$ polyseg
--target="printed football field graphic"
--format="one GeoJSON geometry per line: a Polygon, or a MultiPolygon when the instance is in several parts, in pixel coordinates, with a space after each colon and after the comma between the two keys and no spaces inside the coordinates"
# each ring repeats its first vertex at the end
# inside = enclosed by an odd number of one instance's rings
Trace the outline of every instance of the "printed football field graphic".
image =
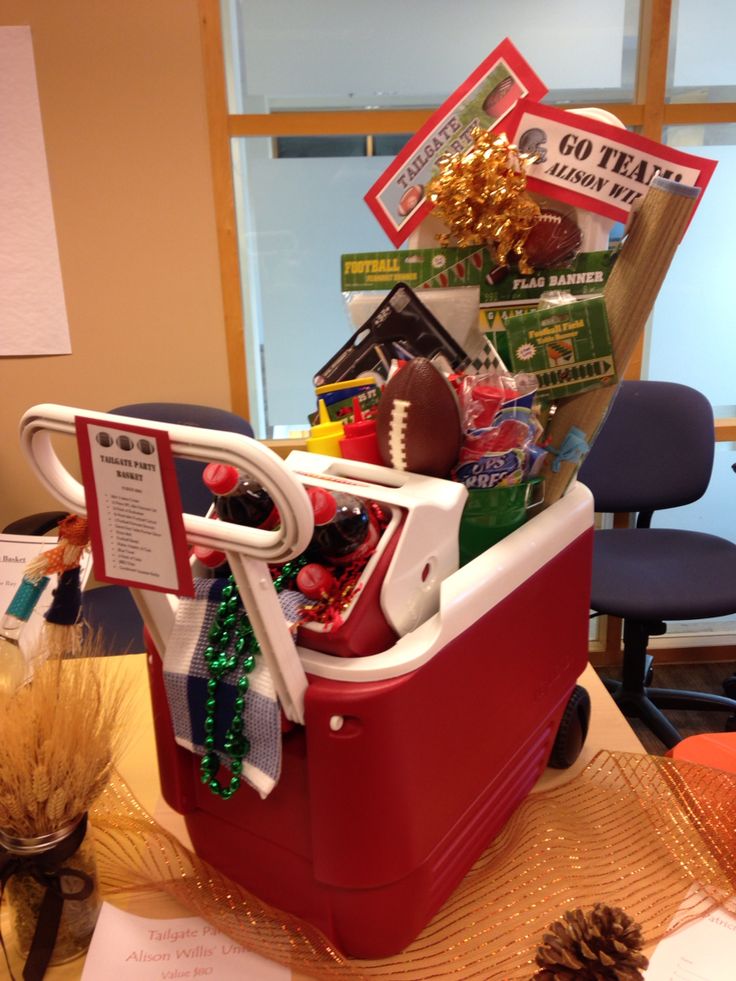
{"type": "Polygon", "coordinates": [[[616,378],[612,359],[601,358],[573,365],[569,367],[554,368],[546,371],[535,371],[541,389],[557,393],[557,389],[568,386],[571,382],[585,381],[591,379],[595,379],[602,384],[606,381],[612,381],[616,378]]]}

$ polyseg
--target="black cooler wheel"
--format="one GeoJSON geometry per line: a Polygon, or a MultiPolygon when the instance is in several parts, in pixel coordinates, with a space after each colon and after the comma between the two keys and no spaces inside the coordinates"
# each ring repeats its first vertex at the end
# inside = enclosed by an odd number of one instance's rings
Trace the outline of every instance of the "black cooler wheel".
{"type": "Polygon", "coordinates": [[[580,685],[576,685],[571,694],[559,725],[548,763],[551,768],[562,769],[569,768],[579,757],[587,735],[590,716],[590,698],[587,690],[580,685]]]}

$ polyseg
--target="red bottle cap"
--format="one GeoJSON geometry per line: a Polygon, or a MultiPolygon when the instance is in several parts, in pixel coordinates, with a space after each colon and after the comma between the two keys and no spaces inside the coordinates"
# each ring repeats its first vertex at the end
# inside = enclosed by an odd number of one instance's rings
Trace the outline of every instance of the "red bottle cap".
{"type": "Polygon", "coordinates": [[[239,474],[236,468],[230,465],[215,463],[210,463],[205,467],[202,478],[205,484],[212,493],[219,495],[225,495],[231,493],[235,488],[239,481],[239,474]]]}
{"type": "Polygon", "coordinates": [[[307,563],[298,573],[296,579],[297,589],[309,599],[320,599],[329,594],[335,584],[335,578],[327,568],[317,563],[307,563]]]}
{"type": "Polygon", "coordinates": [[[199,561],[208,568],[216,568],[221,565],[226,561],[226,556],[224,552],[210,547],[205,546],[195,545],[193,549],[194,554],[199,561]]]}
{"type": "Polygon", "coordinates": [[[323,525],[329,523],[334,517],[337,511],[337,503],[333,495],[328,491],[319,487],[308,487],[306,489],[312,506],[314,517],[314,521],[316,525],[323,525]]]}

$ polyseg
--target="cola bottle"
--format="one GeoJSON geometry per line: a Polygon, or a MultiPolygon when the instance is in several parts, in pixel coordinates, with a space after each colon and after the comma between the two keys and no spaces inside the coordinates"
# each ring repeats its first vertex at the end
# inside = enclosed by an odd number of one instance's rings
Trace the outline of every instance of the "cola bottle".
{"type": "Polygon", "coordinates": [[[203,479],[205,484],[215,496],[215,508],[219,517],[223,520],[242,525],[270,530],[277,526],[280,519],[275,505],[263,487],[249,475],[241,472],[231,465],[215,463],[210,463],[204,468],[203,479]]]}
{"type": "Polygon", "coordinates": [[[221,578],[226,578],[231,574],[231,570],[227,560],[226,554],[221,550],[205,546],[195,545],[193,549],[194,555],[206,570],[208,570],[204,577],[221,578]]]}
{"type": "Polygon", "coordinates": [[[314,514],[314,531],[307,553],[311,560],[330,565],[343,565],[365,558],[375,546],[378,539],[378,531],[370,516],[366,503],[353,495],[343,492],[332,492],[319,487],[307,487],[307,491],[314,514]]]}

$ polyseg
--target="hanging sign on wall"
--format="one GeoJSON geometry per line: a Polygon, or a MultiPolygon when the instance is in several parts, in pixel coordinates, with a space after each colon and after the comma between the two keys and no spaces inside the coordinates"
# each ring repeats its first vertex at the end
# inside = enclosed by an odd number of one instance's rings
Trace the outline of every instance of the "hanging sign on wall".
{"type": "Polygon", "coordinates": [[[62,355],[71,353],[71,348],[43,134],[30,28],[25,26],[0,27],[0,208],[0,282],[2,286],[2,305],[0,309],[0,356],[62,355]]]}

